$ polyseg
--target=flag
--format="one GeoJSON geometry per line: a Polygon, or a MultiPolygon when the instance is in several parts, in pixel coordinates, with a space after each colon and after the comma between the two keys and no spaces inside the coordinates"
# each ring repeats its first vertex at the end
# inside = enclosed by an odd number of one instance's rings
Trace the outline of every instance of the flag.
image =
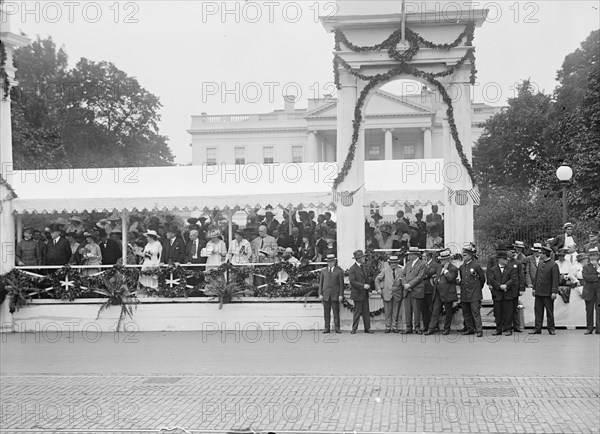
{"type": "Polygon", "coordinates": [[[474,188],[469,191],[469,195],[473,201],[474,205],[480,205],[480,194],[479,189],[477,185],[475,185],[474,188]]]}

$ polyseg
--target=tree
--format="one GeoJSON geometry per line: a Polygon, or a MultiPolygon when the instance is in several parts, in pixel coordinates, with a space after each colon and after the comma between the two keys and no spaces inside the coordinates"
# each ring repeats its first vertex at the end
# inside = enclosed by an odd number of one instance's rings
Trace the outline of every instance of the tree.
{"type": "Polygon", "coordinates": [[[173,156],[167,144],[168,139],[160,134],[158,126],[161,104],[158,98],[141,86],[137,80],[107,61],[95,62],[82,57],[72,70],[67,69],[67,56],[62,48],[58,50],[50,38],[43,40],[39,38],[30,46],[16,50],[15,57],[19,87],[13,90],[13,125],[15,161],[15,168],[69,167],[159,166],[173,164],[173,156]]]}
{"type": "Polygon", "coordinates": [[[587,89],[594,70],[598,68],[600,48],[600,30],[595,30],[581,43],[581,47],[566,56],[561,68],[557,73],[556,79],[560,83],[555,90],[554,95],[556,102],[554,109],[556,116],[563,116],[572,114],[575,109],[583,104],[587,89]]]}
{"type": "Polygon", "coordinates": [[[485,129],[478,141],[473,151],[473,164],[478,178],[482,187],[509,186],[522,190],[538,185],[542,179],[547,177],[548,163],[552,157],[549,137],[547,137],[548,119],[552,104],[551,97],[540,92],[534,92],[529,80],[524,80],[518,88],[517,96],[508,100],[508,108],[487,120],[484,125],[485,129]]]}

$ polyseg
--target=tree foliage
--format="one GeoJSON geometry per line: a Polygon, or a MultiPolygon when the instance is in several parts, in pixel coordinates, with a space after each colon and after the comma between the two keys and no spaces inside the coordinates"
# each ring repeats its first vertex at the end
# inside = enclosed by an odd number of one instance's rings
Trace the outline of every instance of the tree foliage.
{"type": "MultiPolygon", "coordinates": [[[[482,206],[489,206],[505,188],[519,194],[517,200],[530,204],[539,190],[559,192],[561,187],[555,175],[556,168],[564,161],[572,167],[574,175],[568,190],[569,214],[571,219],[580,218],[586,220],[600,217],[600,117],[600,65],[598,58],[600,47],[600,31],[593,31],[575,52],[567,55],[557,75],[559,82],[553,97],[533,90],[529,80],[523,81],[515,98],[509,99],[507,109],[489,119],[484,125],[484,131],[473,151],[474,165],[482,185],[482,206]]],[[[522,212],[513,207],[515,213],[522,212]]],[[[560,201],[555,205],[560,209],[560,201]]]]}
{"type": "Polygon", "coordinates": [[[81,167],[154,166],[173,164],[173,156],[167,144],[167,138],[160,134],[158,126],[161,104],[158,98],[141,86],[137,80],[107,61],[95,62],[82,57],[72,69],[68,69],[68,56],[62,48],[58,49],[51,38],[43,39],[38,38],[32,45],[15,50],[14,59],[17,69],[16,78],[19,84],[11,93],[13,117],[13,144],[15,167],[19,169],[81,167]]]}

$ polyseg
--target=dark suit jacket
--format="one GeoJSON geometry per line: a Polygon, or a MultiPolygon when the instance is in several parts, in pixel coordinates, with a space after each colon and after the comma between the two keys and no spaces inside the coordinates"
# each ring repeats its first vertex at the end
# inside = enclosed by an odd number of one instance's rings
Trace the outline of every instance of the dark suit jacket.
{"type": "Polygon", "coordinates": [[[424,278],[427,266],[425,262],[420,259],[418,259],[413,267],[413,261],[408,261],[401,272],[401,278],[404,285],[408,284],[411,288],[411,291],[405,291],[405,297],[410,293],[413,298],[420,299],[424,298],[424,278]]]}
{"type": "Polygon", "coordinates": [[[329,267],[324,268],[321,272],[319,282],[319,288],[318,293],[323,296],[323,301],[338,301],[338,297],[343,296],[344,290],[344,271],[339,267],[335,265],[333,272],[330,272],[329,267]]]}
{"type": "Polygon", "coordinates": [[[518,280],[517,285],[514,287],[513,294],[514,297],[518,297],[520,292],[525,292],[526,281],[525,283],[524,267],[523,263],[517,260],[513,259],[514,260],[509,260],[508,266],[512,267],[512,268],[516,269],[518,280]]]}
{"type": "Polygon", "coordinates": [[[515,288],[518,288],[518,274],[516,264],[508,263],[502,273],[499,265],[494,266],[488,273],[488,282],[492,295],[493,301],[508,300],[512,300],[515,292],[515,288]],[[506,291],[502,290],[499,286],[506,285],[506,291]]]}
{"type": "Polygon", "coordinates": [[[205,241],[198,239],[198,247],[196,252],[194,252],[194,244],[192,240],[188,241],[185,251],[184,258],[184,262],[187,263],[198,264],[203,263],[200,256],[201,249],[206,245],[205,241]],[[196,259],[192,259],[195,254],[197,257],[196,259]]]}
{"type": "MultiPolygon", "coordinates": [[[[565,233],[558,235],[551,246],[555,252],[564,247],[565,243],[565,233]]],[[[576,244],[579,245],[577,238],[573,235],[571,235],[571,236],[576,244]]]]}
{"type": "Polygon", "coordinates": [[[592,301],[595,294],[600,295],[600,280],[596,268],[593,264],[589,263],[583,267],[582,274],[583,280],[584,282],[582,292],[582,298],[587,301],[592,301]]]}
{"type": "Polygon", "coordinates": [[[295,242],[293,236],[289,235],[286,241],[286,247],[291,247],[294,251],[294,255],[299,258],[299,251],[302,244],[302,236],[300,235],[295,242]]]}
{"type": "Polygon", "coordinates": [[[54,244],[54,240],[50,240],[46,246],[45,259],[45,265],[66,265],[69,261],[71,257],[72,253],[70,245],[68,241],[65,238],[61,237],[58,240],[56,245],[54,244]]]}
{"type": "Polygon", "coordinates": [[[116,264],[118,260],[122,257],[122,251],[119,247],[118,243],[111,239],[106,239],[106,247],[104,242],[100,241],[98,243],[100,247],[102,255],[102,265],[112,265],[116,264]]]}
{"type": "Polygon", "coordinates": [[[442,264],[438,264],[441,266],[436,271],[434,278],[434,297],[440,297],[443,303],[458,301],[458,297],[456,289],[456,278],[458,277],[459,269],[452,264],[449,264],[447,268],[447,273],[442,274],[443,268],[442,264]]]}
{"type": "Polygon", "coordinates": [[[468,264],[463,263],[459,268],[461,283],[461,302],[466,303],[476,301],[481,301],[483,297],[482,292],[482,288],[486,281],[485,274],[482,268],[477,261],[473,260],[468,264]],[[474,273],[470,273],[472,269],[474,273]]]}
{"type": "Polygon", "coordinates": [[[549,296],[558,292],[559,278],[559,269],[557,264],[550,259],[546,261],[541,260],[536,277],[533,288],[535,292],[535,296],[549,296]]]}
{"type": "MultiPolygon", "coordinates": [[[[524,267],[525,281],[527,286],[533,286],[535,281],[538,269],[538,267],[536,264],[536,258],[532,255],[527,257],[524,263],[524,267]]],[[[543,261],[540,257],[540,263],[543,261]]]]}
{"type": "Polygon", "coordinates": [[[433,279],[436,275],[438,270],[442,269],[442,266],[437,260],[433,259],[428,265],[426,262],[426,270],[424,278],[424,294],[434,294],[434,287],[432,283],[433,279]]]}
{"type": "Polygon", "coordinates": [[[182,239],[178,237],[176,237],[171,247],[171,241],[168,239],[163,240],[162,244],[163,248],[161,255],[160,262],[171,265],[175,263],[183,263],[185,258],[186,247],[182,239]]]}
{"type": "Polygon", "coordinates": [[[361,301],[369,297],[370,290],[364,289],[364,285],[367,284],[372,285],[370,276],[369,276],[366,264],[360,266],[356,263],[350,267],[349,272],[349,280],[351,288],[351,299],[357,301],[361,301]]]}

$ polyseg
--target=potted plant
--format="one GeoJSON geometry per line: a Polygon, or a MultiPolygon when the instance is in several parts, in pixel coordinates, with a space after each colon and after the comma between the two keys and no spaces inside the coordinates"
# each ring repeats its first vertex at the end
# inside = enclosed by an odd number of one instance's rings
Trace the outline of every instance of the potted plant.
{"type": "Polygon", "coordinates": [[[98,294],[107,297],[107,300],[100,306],[96,320],[99,318],[102,311],[109,308],[111,306],[121,306],[119,317],[116,329],[118,333],[122,322],[126,316],[132,317],[133,310],[132,306],[136,306],[139,302],[135,292],[130,290],[127,284],[127,280],[121,273],[117,272],[111,277],[104,277],[102,281],[105,288],[100,288],[93,290],[98,294]]]}
{"type": "Polygon", "coordinates": [[[244,294],[247,291],[238,282],[226,282],[222,276],[217,278],[214,278],[209,281],[204,291],[205,295],[212,297],[216,297],[219,301],[219,309],[222,309],[223,304],[230,303],[235,296],[239,299],[240,295],[244,294]]]}

